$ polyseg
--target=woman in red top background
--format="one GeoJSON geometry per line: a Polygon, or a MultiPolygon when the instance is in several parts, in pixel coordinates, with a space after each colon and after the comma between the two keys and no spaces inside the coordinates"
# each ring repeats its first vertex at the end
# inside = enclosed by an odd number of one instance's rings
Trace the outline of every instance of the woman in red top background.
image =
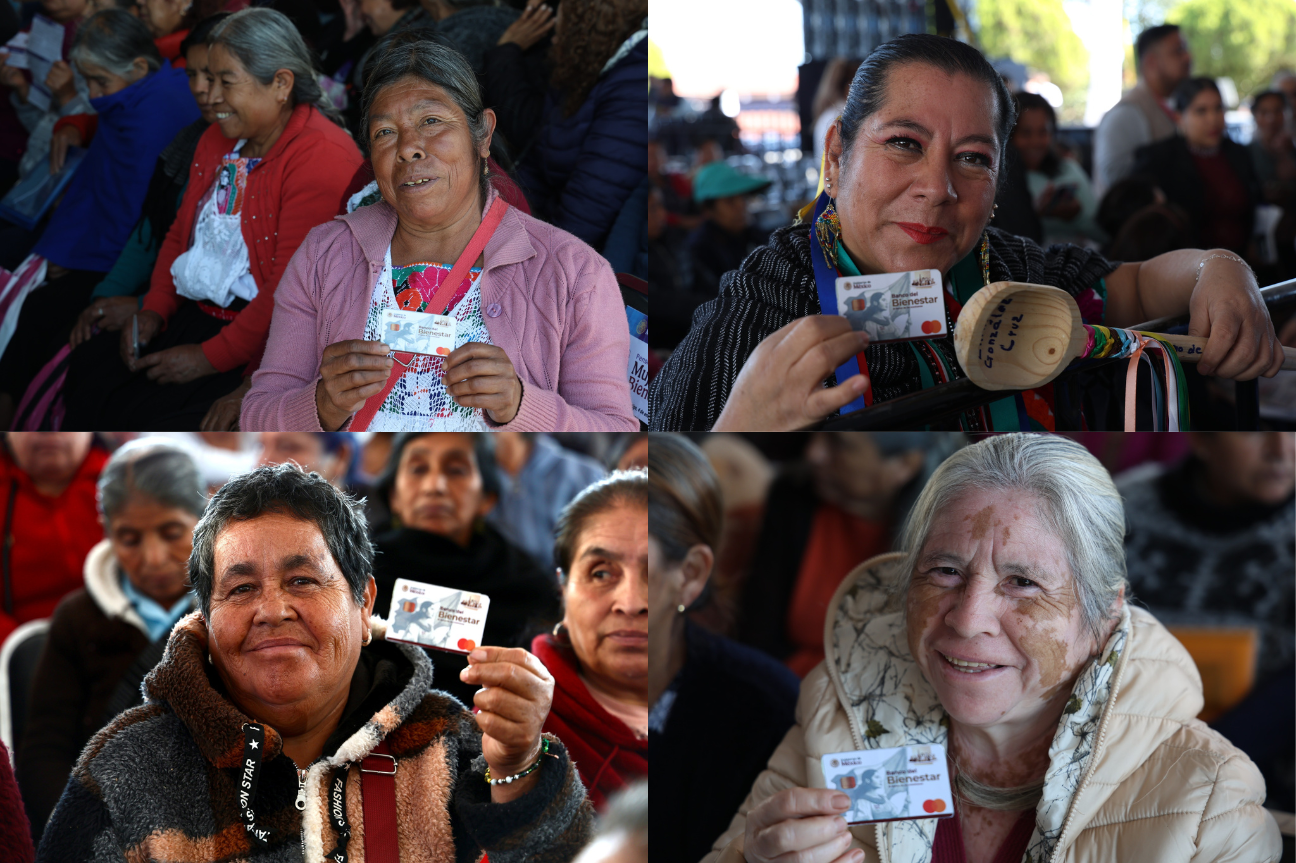
{"type": "Polygon", "coordinates": [[[617,472],[585,489],[566,507],[556,527],[555,556],[563,586],[564,618],[551,635],[536,636],[530,648],[555,678],[553,705],[542,730],[555,734],[564,743],[596,808],[602,810],[608,797],[648,772],[648,642],[647,567],[648,545],[647,480],[645,471],[617,472]]]}
{"type": "Polygon", "coordinates": [[[5,436],[0,452],[0,574],[0,643],[23,622],[49,617],[63,596],[83,586],[83,563],[87,554],[103,537],[96,504],[96,481],[109,454],[94,444],[91,433],[51,432],[10,433],[5,436]]]}
{"type": "Polygon", "coordinates": [[[1247,149],[1226,135],[1224,108],[1219,88],[1211,78],[1199,77],[1186,80],[1176,89],[1172,97],[1178,119],[1180,135],[1139,149],[1136,154],[1135,172],[1153,179],[1171,202],[1184,208],[1189,214],[1195,234],[1194,247],[1203,249],[1222,248],[1248,259],[1259,188],[1247,149]]]}

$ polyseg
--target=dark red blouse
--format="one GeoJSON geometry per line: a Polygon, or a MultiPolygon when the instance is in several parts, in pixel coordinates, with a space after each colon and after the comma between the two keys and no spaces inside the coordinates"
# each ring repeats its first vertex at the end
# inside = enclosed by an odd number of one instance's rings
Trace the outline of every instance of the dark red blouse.
{"type": "Polygon", "coordinates": [[[1203,248],[1221,247],[1239,254],[1245,254],[1248,238],[1245,230],[1248,202],[1247,190],[1228,162],[1222,151],[1210,156],[1191,155],[1203,182],[1203,190],[1206,204],[1205,217],[1199,238],[1203,248]]]}
{"type": "MultiPolygon", "coordinates": [[[[932,863],[966,863],[960,818],[956,807],[954,817],[940,820],[934,841],[932,863]]],[[[1027,810],[1022,813],[996,854],[993,863],[1020,863],[1035,826],[1035,810],[1027,810]]]]}

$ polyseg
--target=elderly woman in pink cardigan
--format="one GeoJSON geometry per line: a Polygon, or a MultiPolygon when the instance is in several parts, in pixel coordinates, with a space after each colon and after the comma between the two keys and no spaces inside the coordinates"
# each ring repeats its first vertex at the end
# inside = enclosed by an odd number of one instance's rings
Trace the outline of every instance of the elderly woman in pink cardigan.
{"type": "Polygon", "coordinates": [[[240,411],[243,430],[341,430],[459,431],[504,428],[523,431],[635,430],[627,373],[629,336],[618,286],[607,262],[578,238],[509,207],[487,183],[487,157],[496,117],[483,106],[474,73],[460,54],[440,44],[398,35],[373,63],[363,98],[362,127],[382,200],[313,229],[293,257],[278,287],[266,351],[240,411]]]}

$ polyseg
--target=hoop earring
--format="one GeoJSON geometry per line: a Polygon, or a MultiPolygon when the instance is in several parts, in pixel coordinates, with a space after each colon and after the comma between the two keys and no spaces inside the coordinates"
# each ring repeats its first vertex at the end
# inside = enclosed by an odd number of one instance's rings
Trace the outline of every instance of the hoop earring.
{"type": "Polygon", "coordinates": [[[553,627],[552,634],[555,640],[562,644],[570,645],[570,635],[564,623],[560,621],[553,627]]]}

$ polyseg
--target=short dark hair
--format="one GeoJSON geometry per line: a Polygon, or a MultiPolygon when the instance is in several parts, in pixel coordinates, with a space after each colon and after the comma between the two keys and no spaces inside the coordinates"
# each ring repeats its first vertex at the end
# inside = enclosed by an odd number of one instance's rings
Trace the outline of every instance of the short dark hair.
{"type": "Polygon", "coordinates": [[[953,39],[929,34],[906,34],[879,45],[860,65],[854,76],[840,120],[843,157],[848,154],[863,121],[880,109],[885,99],[888,80],[892,67],[909,63],[922,63],[951,74],[965,74],[987,85],[994,93],[997,105],[995,128],[1000,144],[1000,169],[1002,173],[1010,133],[1015,123],[1015,106],[1011,95],[1002,78],[977,49],[953,39]]]}
{"type": "Polygon", "coordinates": [[[1123,179],[1113,184],[1107,191],[1099,204],[1095,219],[1099,225],[1113,239],[1126,221],[1135,213],[1145,207],[1155,204],[1157,200],[1157,186],[1153,179],[1140,175],[1134,175],[1123,179]]]}
{"type": "Polygon", "coordinates": [[[1172,93],[1171,102],[1177,112],[1183,113],[1200,93],[1207,90],[1211,90],[1222,97],[1218,86],[1212,78],[1206,77],[1193,77],[1187,79],[1179,84],[1172,93]]]}
{"type": "Polygon", "coordinates": [[[585,488],[564,508],[555,526],[554,562],[564,583],[571,566],[579,538],[590,518],[597,514],[620,505],[648,506],[648,472],[645,468],[632,471],[616,471],[585,488]]]}
{"type": "Polygon", "coordinates": [[[180,57],[186,57],[189,49],[200,44],[205,44],[214,28],[233,13],[219,12],[199,21],[180,44],[180,57]]]}
{"type": "Polygon", "coordinates": [[[353,601],[363,606],[366,588],[372,573],[374,547],[369,539],[362,501],[337,490],[316,472],[307,473],[292,462],[262,467],[232,478],[213,496],[195,530],[193,550],[189,562],[190,580],[204,615],[210,615],[210,602],[214,584],[214,547],[219,534],[231,523],[251,520],[266,515],[277,514],[315,523],[349,586],[353,601]]]}
{"type": "MultiPolygon", "coordinates": [[[[471,433],[473,437],[473,451],[478,470],[481,475],[483,494],[497,497],[502,493],[496,464],[494,439],[487,433],[471,433]]],[[[433,432],[405,432],[396,434],[393,439],[386,464],[374,484],[374,490],[382,500],[390,505],[391,494],[394,490],[403,450],[415,439],[433,432]]]]}
{"type": "Polygon", "coordinates": [[[1265,90],[1254,95],[1251,101],[1251,107],[1253,112],[1258,107],[1262,100],[1269,98],[1274,98],[1279,100],[1285,108],[1286,104],[1286,97],[1284,93],[1274,90],[1265,90]]]}
{"type": "MultiPolygon", "coordinates": [[[[361,103],[361,118],[357,138],[364,156],[370,157],[369,115],[378,93],[406,77],[417,77],[444,90],[466,117],[472,142],[477,148],[485,141],[487,134],[481,90],[475,73],[466,58],[451,46],[429,36],[426,31],[409,30],[387,36],[374,48],[374,58],[366,65],[361,103]]],[[[488,194],[488,178],[482,168],[483,159],[478,159],[477,169],[483,206],[488,194]]]]}
{"type": "Polygon", "coordinates": [[[1148,51],[1157,43],[1169,36],[1180,33],[1180,26],[1173,24],[1163,24],[1144,29],[1137,38],[1135,46],[1136,63],[1140,64],[1148,51]]]}

